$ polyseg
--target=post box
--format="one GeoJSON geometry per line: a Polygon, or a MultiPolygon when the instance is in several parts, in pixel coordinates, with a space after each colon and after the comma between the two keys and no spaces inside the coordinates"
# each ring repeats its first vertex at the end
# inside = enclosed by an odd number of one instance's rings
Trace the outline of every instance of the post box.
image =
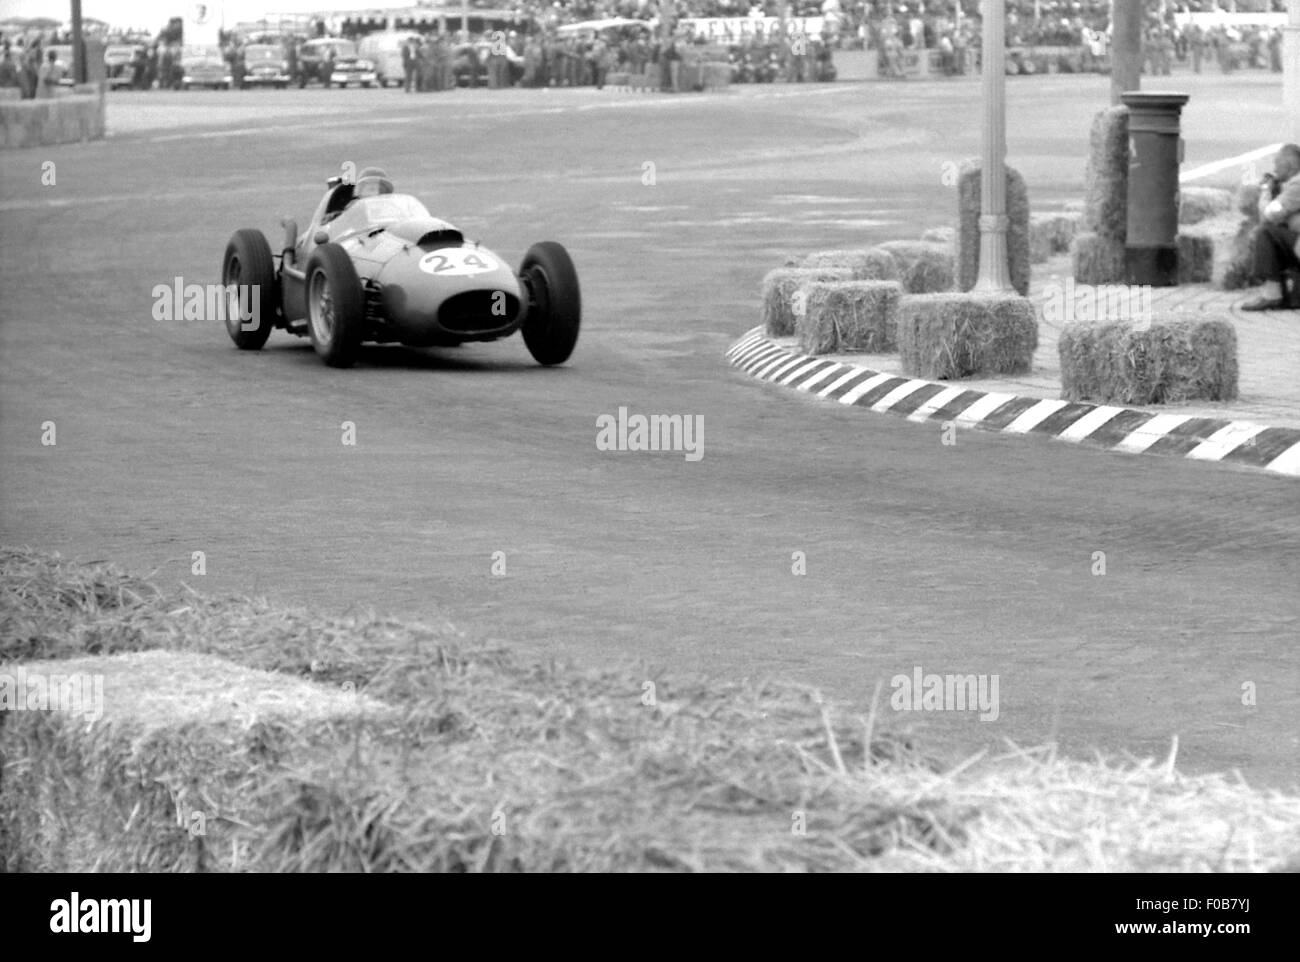
{"type": "Polygon", "coordinates": [[[1121,94],[1121,100],[1129,109],[1130,163],[1127,194],[1126,274],[1129,285],[1173,286],[1177,284],[1178,266],[1177,250],[1179,167],[1182,160],[1182,143],[1180,135],[1180,112],[1190,96],[1179,93],[1129,91],[1121,94]]]}

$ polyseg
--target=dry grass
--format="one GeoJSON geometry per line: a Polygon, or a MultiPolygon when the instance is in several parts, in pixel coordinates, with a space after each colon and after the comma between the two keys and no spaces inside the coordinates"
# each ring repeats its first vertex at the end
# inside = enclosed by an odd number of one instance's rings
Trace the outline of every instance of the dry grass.
{"type": "Polygon", "coordinates": [[[846,282],[813,282],[806,287],[806,310],[796,323],[800,351],[807,354],[861,351],[876,353],[896,351],[897,311],[902,292],[901,284],[894,281],[850,281],[846,282]]]}
{"type": "Polygon", "coordinates": [[[1127,322],[1071,323],[1062,328],[1058,342],[1063,399],[1142,404],[1174,403],[1192,399],[1223,401],[1236,399],[1238,391],[1237,339],[1235,329],[1229,321],[1159,321],[1140,331],[1127,322]]]}
{"type": "Polygon", "coordinates": [[[1182,186],[1179,190],[1179,211],[1178,221],[1180,225],[1195,225],[1206,219],[1230,212],[1235,204],[1233,192],[1222,188],[1189,186],[1182,186]]]}
{"type": "Polygon", "coordinates": [[[1177,234],[1178,267],[1177,280],[1178,284],[1209,283],[1213,277],[1215,261],[1215,238],[1209,234],[1198,230],[1177,234]]]}
{"type": "Polygon", "coordinates": [[[850,279],[857,281],[879,281],[896,280],[899,276],[899,266],[891,254],[878,248],[855,250],[834,250],[814,252],[806,256],[797,266],[807,269],[846,269],[851,272],[850,279]]]}
{"type": "Polygon", "coordinates": [[[955,264],[951,245],[943,242],[913,241],[890,241],[879,245],[875,250],[886,252],[897,262],[899,280],[908,293],[918,294],[948,291],[953,288],[955,264]]]}
{"type": "Polygon", "coordinates": [[[853,269],[846,267],[817,267],[813,268],[783,267],[769,271],[762,281],[761,289],[763,320],[766,333],[771,336],[788,336],[794,334],[797,317],[804,312],[804,296],[803,289],[808,282],[819,281],[853,280],[853,269]]]}
{"type": "Polygon", "coordinates": [[[364,615],[328,618],[242,599],[211,599],[186,591],[172,597],[112,567],[72,565],[40,554],[0,550],[0,672],[41,659],[105,678],[105,716],[92,726],[61,711],[0,712],[0,868],[11,870],[319,871],[718,870],[1267,870],[1300,849],[1300,801],[1214,776],[1186,779],[1168,764],[1064,761],[1044,751],[978,758],[944,772],[885,731],[876,713],[852,717],[803,687],[765,683],[730,685],[664,678],[641,670],[594,672],[463,643],[449,625],[421,626],[364,615]]]}
{"type": "Polygon", "coordinates": [[[1072,272],[1075,279],[1079,284],[1101,285],[1127,282],[1126,247],[1123,241],[1090,232],[1076,234],[1071,246],[1072,272]]]}
{"type": "MultiPolygon", "coordinates": [[[[1095,115],[1090,133],[1090,151],[1085,173],[1086,188],[1083,230],[1117,242],[1122,246],[1127,239],[1127,195],[1129,163],[1129,112],[1126,106],[1115,106],[1101,111],[1095,115]]],[[[1108,283],[1108,279],[1088,283],[1108,283]]]]}
{"type": "Polygon", "coordinates": [[[1012,294],[950,293],[904,296],[899,305],[897,326],[900,361],[905,372],[914,377],[937,379],[953,379],[979,374],[989,375],[1023,373],[1030,369],[1038,337],[1037,318],[1034,306],[1028,299],[1012,294]]]}

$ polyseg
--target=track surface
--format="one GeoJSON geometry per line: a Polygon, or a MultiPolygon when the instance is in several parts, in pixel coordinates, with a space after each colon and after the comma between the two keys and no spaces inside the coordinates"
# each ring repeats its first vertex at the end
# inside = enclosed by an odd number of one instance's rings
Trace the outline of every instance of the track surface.
{"type": "MultiPolygon", "coordinates": [[[[1000,675],[1000,719],[981,724],[972,713],[884,713],[884,723],[916,730],[935,748],[957,754],[1002,741],[1163,756],[1176,733],[1185,769],[1240,769],[1255,783],[1296,785],[1300,707],[1300,485],[1215,465],[1115,455],[1042,440],[964,432],[944,447],[936,427],[791,398],[724,367],[722,351],[756,320],[758,279],[792,253],[910,237],[953,218],[944,165],[978,153],[978,84],[743,89],[725,97],[658,98],[605,91],[460,92],[439,98],[370,91],[114,96],[110,142],[0,156],[0,537],[86,559],[108,558],[212,591],[255,592],[336,611],[355,605],[420,617],[444,614],[470,633],[592,664],[642,659],[648,670],[801,679],[864,711],[877,682],[914,671],[1000,675]],[[553,237],[571,248],[584,286],[585,328],[571,365],[550,371],[533,366],[520,340],[430,352],[376,347],[350,372],[321,367],[307,343],[278,333],[261,354],[237,354],[218,325],[151,319],[154,284],[214,281],[229,233],[251,225],[276,238],[281,213],[305,219],[342,162],[383,164],[399,185],[515,263],[532,241],[553,237]],[[618,411],[704,416],[704,459],[596,450],[596,417],[618,411]],[[190,577],[193,550],[207,552],[207,577],[190,577]],[[57,446],[40,446],[43,421],[57,423],[57,446]],[[44,160],[56,161],[57,185],[40,185],[44,160]],[[1240,704],[1245,682],[1258,686],[1258,708],[1240,704]],[[341,422],[355,422],[358,445],[341,444],[341,422]],[[791,575],[793,552],[806,553],[807,575],[791,575]],[[490,574],[496,551],[507,556],[506,577],[490,574]],[[1099,550],[1108,573],[1091,574],[1099,550]]],[[[1105,101],[1104,79],[1048,78],[1010,83],[1010,161],[1026,174],[1037,207],[1080,196],[1088,119],[1105,101]]],[[[1184,127],[1192,166],[1276,140],[1280,95],[1271,79],[1209,77],[1176,83],[1194,94],[1184,127]]]]}

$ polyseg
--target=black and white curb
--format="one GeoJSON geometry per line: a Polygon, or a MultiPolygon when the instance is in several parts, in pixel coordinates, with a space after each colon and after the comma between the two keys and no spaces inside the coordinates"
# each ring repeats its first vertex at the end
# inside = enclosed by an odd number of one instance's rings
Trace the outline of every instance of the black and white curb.
{"type": "Polygon", "coordinates": [[[914,421],[952,421],[956,424],[1013,434],[1039,434],[1066,441],[1083,442],[1130,453],[1151,453],[1250,466],[1284,475],[1300,478],[1300,429],[1269,427],[1253,423],[1175,414],[1153,414],[1121,407],[971,390],[959,386],[883,373],[825,358],[793,353],[769,340],[761,327],[751,330],[728,350],[726,357],[731,364],[752,377],[842,403],[903,415],[914,421]]]}

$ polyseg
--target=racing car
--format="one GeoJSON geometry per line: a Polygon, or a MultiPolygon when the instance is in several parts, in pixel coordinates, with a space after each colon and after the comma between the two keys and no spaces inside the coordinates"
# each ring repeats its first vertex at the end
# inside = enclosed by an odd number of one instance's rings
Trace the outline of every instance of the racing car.
{"type": "Polygon", "coordinates": [[[237,229],[225,249],[221,279],[227,293],[226,327],[237,348],[256,351],[264,345],[274,327],[308,338],[326,365],[345,368],[355,362],[362,342],[399,343],[414,347],[441,346],[503,338],[519,330],[532,357],[543,366],[564,363],[573,351],[580,328],[581,298],[575,267],[563,245],[549,241],[533,244],[516,274],[493,252],[468,239],[454,225],[432,216],[416,197],[394,192],[392,181],[378,168],[365,168],[353,183],[333,176],[305,231],[289,218],[282,222],[285,232],[281,251],[274,255],[264,234],[256,229],[237,229]]]}

